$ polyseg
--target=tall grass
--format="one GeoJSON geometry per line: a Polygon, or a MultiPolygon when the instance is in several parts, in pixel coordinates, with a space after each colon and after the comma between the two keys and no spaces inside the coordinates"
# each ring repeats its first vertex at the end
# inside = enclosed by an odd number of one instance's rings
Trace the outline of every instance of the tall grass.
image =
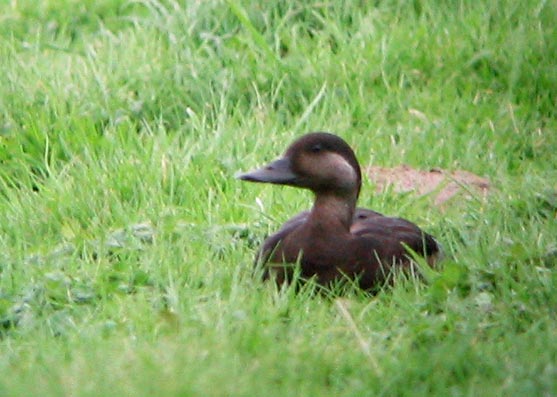
{"type": "Polygon", "coordinates": [[[230,0],[226,1],[20,0],[0,4],[0,395],[418,395],[557,395],[556,243],[557,55],[556,29],[557,7],[553,1],[427,1],[327,2],[230,0]],[[405,280],[373,297],[351,290],[343,296],[314,294],[311,285],[299,292],[275,289],[253,277],[251,264],[259,242],[285,219],[310,205],[311,196],[296,190],[239,183],[232,175],[278,156],[293,138],[313,129],[339,133],[354,147],[362,164],[409,164],[418,168],[466,169],[490,178],[494,187],[487,201],[465,200],[440,210],[428,199],[388,192],[379,194],[365,181],[360,204],[415,221],[443,241],[449,259],[424,282],[405,280]]]}

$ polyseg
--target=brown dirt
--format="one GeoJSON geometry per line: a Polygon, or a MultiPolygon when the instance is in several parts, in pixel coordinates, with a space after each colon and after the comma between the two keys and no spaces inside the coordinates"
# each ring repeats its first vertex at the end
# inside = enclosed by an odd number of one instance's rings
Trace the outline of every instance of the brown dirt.
{"type": "Polygon", "coordinates": [[[436,205],[441,206],[450,200],[458,196],[463,196],[469,199],[472,195],[485,198],[491,189],[491,185],[488,179],[463,170],[449,171],[438,169],[432,169],[428,171],[418,170],[406,165],[402,165],[391,168],[375,166],[368,167],[366,170],[370,178],[376,185],[377,191],[381,192],[390,187],[396,192],[406,193],[407,192],[414,192],[419,195],[427,195],[431,194],[436,205]]]}

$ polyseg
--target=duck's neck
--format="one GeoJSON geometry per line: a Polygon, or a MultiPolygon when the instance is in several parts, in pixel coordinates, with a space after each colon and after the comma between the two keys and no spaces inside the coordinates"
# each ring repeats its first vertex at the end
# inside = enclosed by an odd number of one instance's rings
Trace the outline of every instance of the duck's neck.
{"type": "Polygon", "coordinates": [[[311,233],[318,233],[327,232],[327,230],[344,231],[349,234],[355,209],[357,197],[354,195],[341,196],[327,193],[317,195],[311,212],[308,224],[312,228],[311,233]]]}

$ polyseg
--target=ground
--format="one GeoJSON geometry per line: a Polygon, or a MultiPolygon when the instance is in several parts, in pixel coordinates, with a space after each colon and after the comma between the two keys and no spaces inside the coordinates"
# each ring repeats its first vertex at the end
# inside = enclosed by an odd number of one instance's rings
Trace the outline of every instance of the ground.
{"type": "Polygon", "coordinates": [[[227,0],[188,1],[156,0],[17,0],[0,4],[0,396],[175,395],[234,396],[390,396],[557,395],[557,194],[555,162],[557,147],[557,6],[554,1],[482,0],[340,2],[227,0]],[[254,276],[252,262],[261,240],[292,215],[311,206],[311,194],[293,188],[247,184],[233,178],[235,173],[256,167],[278,156],[294,138],[314,129],[339,133],[354,148],[363,166],[395,167],[404,164],[417,169],[466,170],[491,181],[490,195],[469,195],[439,209],[431,196],[377,190],[365,177],[359,205],[412,220],[442,241],[447,257],[438,269],[424,269],[424,279],[403,278],[373,296],[350,288],[316,293],[314,285],[279,290],[254,276]]]}

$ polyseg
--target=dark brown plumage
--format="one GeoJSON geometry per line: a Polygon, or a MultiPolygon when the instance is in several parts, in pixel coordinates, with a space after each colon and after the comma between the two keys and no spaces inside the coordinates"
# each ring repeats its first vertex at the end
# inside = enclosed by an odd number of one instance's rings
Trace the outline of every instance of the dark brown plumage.
{"type": "Polygon", "coordinates": [[[271,183],[306,188],[314,192],[315,200],[312,210],[301,213],[287,221],[278,232],[266,238],[256,260],[265,266],[265,278],[274,277],[279,284],[292,278],[293,267],[284,265],[300,263],[302,277],[308,278],[315,276],[318,282],[324,285],[346,277],[357,281],[361,288],[370,289],[384,282],[393,266],[407,268],[411,262],[407,247],[416,253],[425,256],[431,265],[440,253],[439,245],[434,238],[409,221],[399,218],[387,217],[368,209],[356,208],[356,203],[361,187],[361,170],[354,153],[347,143],[338,136],[321,131],[305,135],[297,140],[288,148],[283,157],[259,169],[239,175],[240,179],[253,182],[271,183]]]}

